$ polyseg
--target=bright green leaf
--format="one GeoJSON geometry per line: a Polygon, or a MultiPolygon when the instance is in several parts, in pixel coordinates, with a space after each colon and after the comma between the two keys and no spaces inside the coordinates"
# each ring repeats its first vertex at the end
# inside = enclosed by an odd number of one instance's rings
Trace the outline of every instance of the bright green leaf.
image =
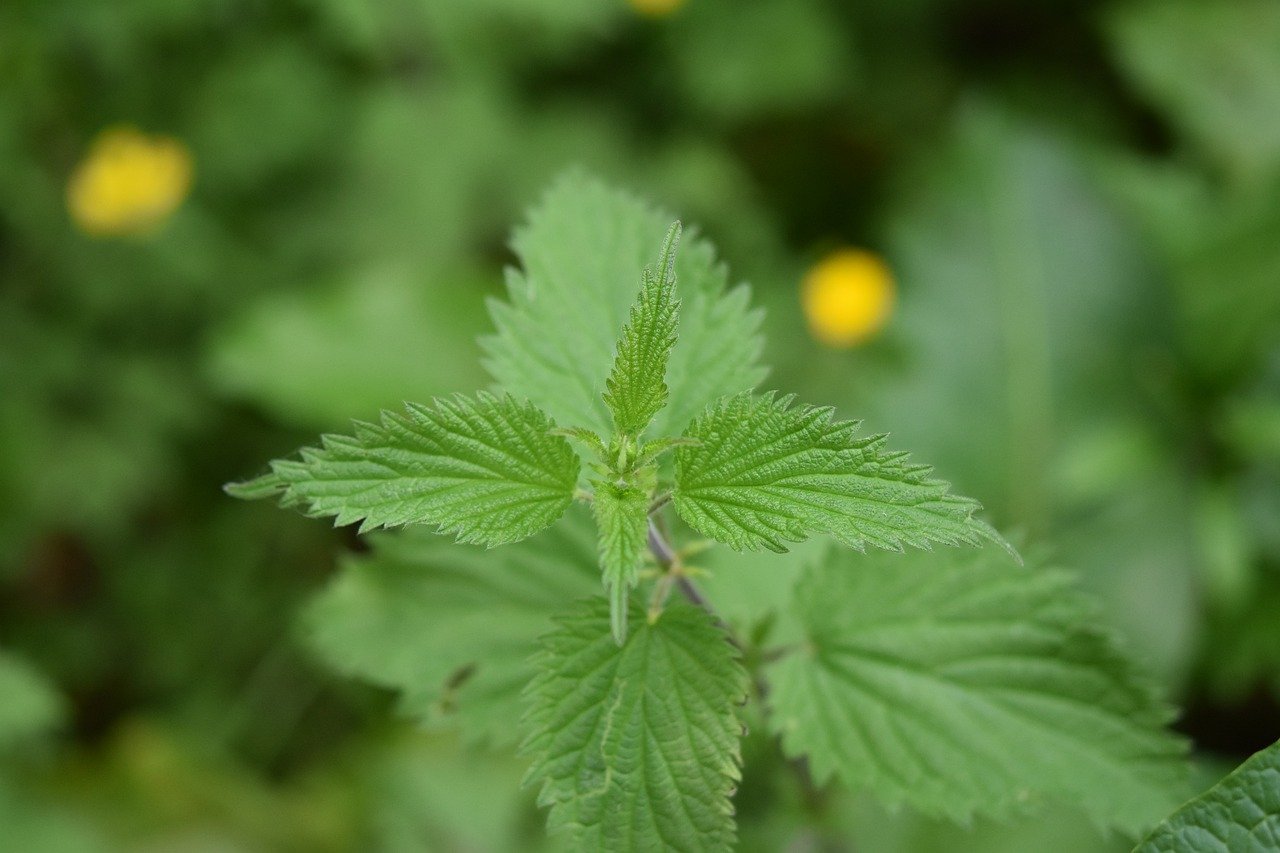
{"type": "Polygon", "coordinates": [[[977,544],[995,535],[972,517],[978,503],[950,493],[946,483],[931,478],[929,467],[908,462],[905,453],[886,450],[884,435],[854,437],[858,422],[832,421],[830,408],[792,407],[793,398],[742,394],[717,401],[693,422],[684,435],[700,443],[677,449],[675,505],[681,517],[702,534],[741,550],[785,550],[788,542],[800,542],[812,534],[826,533],[857,549],[870,545],[898,551],[905,545],[926,548],[932,543],[977,544]]]}
{"type": "Polygon", "coordinates": [[[569,601],[599,592],[595,532],[585,508],[577,507],[551,529],[517,544],[494,550],[457,544],[418,528],[374,536],[372,554],[346,559],[340,573],[306,610],[303,623],[311,646],[338,671],[401,691],[403,711],[430,721],[457,721],[467,734],[503,744],[517,740],[512,722],[520,713],[519,694],[535,673],[528,660],[538,638],[553,627],[552,618],[569,601]]]}
{"type": "MultiPolygon", "coordinates": [[[[486,365],[500,386],[527,396],[561,423],[588,427],[603,435],[611,432],[611,416],[601,395],[615,352],[615,335],[627,319],[643,269],[674,218],[578,172],[561,177],[530,215],[528,223],[516,231],[513,244],[523,269],[508,273],[508,301],[490,303],[497,333],[481,341],[487,353],[486,365]]],[[[749,294],[744,286],[726,291],[727,273],[707,242],[687,232],[674,268],[681,290],[680,334],[667,367],[668,403],[651,425],[653,435],[676,433],[703,407],[720,396],[753,387],[764,377],[757,361],[761,346],[758,330],[762,315],[748,308],[749,294]]]]}
{"type": "Polygon", "coordinates": [[[610,602],[612,635],[619,644],[625,642],[628,618],[627,608],[630,590],[636,585],[640,568],[647,549],[649,498],[647,491],[630,482],[618,483],[612,480],[595,480],[593,508],[599,532],[599,556],[605,586],[610,602]]]}
{"type": "Polygon", "coordinates": [[[1135,853],[1181,853],[1186,850],[1204,853],[1263,853],[1280,849],[1280,742],[1257,753],[1211,789],[1181,807],[1162,823],[1135,848],[1135,853]]]}
{"type": "Polygon", "coordinates": [[[300,460],[273,461],[270,475],[228,488],[233,495],[256,498],[279,493],[282,505],[300,507],[313,516],[334,516],[339,526],[361,521],[361,532],[379,527],[421,523],[455,534],[460,541],[495,545],[522,539],[546,527],[562,515],[572,499],[580,462],[565,438],[550,434],[555,424],[532,404],[482,393],[474,399],[461,396],[438,400],[431,406],[407,403],[405,415],[384,412],[380,424],[357,422],[354,436],[323,435],[321,448],[303,448],[300,460]]]}
{"type": "Polygon", "coordinates": [[[905,801],[923,813],[963,820],[978,812],[1002,817],[1047,798],[1077,805],[1102,824],[1139,832],[1154,823],[1178,801],[1187,777],[1181,740],[1162,729],[1171,715],[1097,622],[1064,573],[1016,567],[994,549],[894,556],[835,551],[801,580],[795,597],[805,636],[802,646],[770,670],[772,722],[789,756],[806,756],[818,782],[835,775],[854,788],[867,788],[891,805],[905,801]]]}
{"type": "Polygon", "coordinates": [[[671,350],[676,342],[679,301],[675,295],[675,260],[681,232],[679,223],[674,223],[668,233],[661,251],[656,274],[646,267],[639,299],[631,308],[629,321],[623,329],[611,371],[607,378],[604,398],[619,432],[632,436],[639,436],[665,404],[668,396],[665,374],[671,350]]]}
{"type": "Polygon", "coordinates": [[[709,613],[679,600],[668,606],[654,623],[634,617],[628,642],[620,648],[609,636],[609,610],[603,599],[583,603],[559,621],[559,628],[547,637],[535,663],[539,673],[527,690],[530,706],[525,722],[529,734],[524,749],[535,757],[528,779],[541,785],[539,803],[550,808],[549,829],[566,833],[575,849],[594,851],[657,849],[689,851],[729,850],[735,837],[731,795],[740,776],[740,724],[735,710],[746,697],[746,677],[724,632],[709,613]]]}

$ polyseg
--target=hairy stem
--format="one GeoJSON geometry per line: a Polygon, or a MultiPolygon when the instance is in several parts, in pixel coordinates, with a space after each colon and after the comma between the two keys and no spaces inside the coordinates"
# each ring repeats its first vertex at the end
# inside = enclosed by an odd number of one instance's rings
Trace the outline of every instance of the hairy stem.
{"type": "Polygon", "coordinates": [[[656,560],[665,572],[671,572],[673,568],[679,566],[679,556],[669,544],[653,518],[648,519],[648,545],[656,560]]]}

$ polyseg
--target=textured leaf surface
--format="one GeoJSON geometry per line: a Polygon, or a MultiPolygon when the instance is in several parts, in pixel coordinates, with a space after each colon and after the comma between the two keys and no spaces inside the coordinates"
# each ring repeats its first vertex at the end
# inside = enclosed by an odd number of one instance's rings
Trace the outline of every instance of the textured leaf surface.
{"type": "Polygon", "coordinates": [[[609,612],[604,600],[582,602],[545,640],[535,664],[539,674],[529,687],[526,750],[535,758],[528,779],[541,784],[540,803],[551,808],[549,828],[566,834],[576,850],[729,850],[735,836],[730,796],[740,776],[740,725],[735,711],[746,695],[746,678],[724,633],[706,611],[677,600],[651,625],[643,618],[633,618],[629,639],[621,648],[609,638],[609,612]]]}
{"type": "Polygon", "coordinates": [[[252,498],[278,493],[284,506],[300,506],[312,516],[333,516],[339,526],[361,521],[361,530],[420,523],[456,534],[460,541],[492,545],[519,540],[546,527],[562,515],[572,499],[579,467],[578,457],[563,437],[548,434],[555,424],[533,405],[482,393],[473,399],[460,396],[426,405],[408,404],[406,414],[384,412],[380,424],[357,423],[354,436],[325,435],[320,448],[303,448],[300,460],[274,461],[271,475],[229,488],[233,494],[252,498]]]}
{"type": "Polygon", "coordinates": [[[1002,816],[1047,797],[1080,806],[1098,822],[1136,832],[1147,828],[1179,800],[1186,774],[1181,742],[1162,728],[1171,716],[1121,654],[1062,573],[1016,567],[996,549],[896,556],[833,551],[824,563],[807,573],[797,588],[797,609],[807,637],[801,649],[771,669],[772,722],[789,756],[805,755],[819,782],[835,775],[854,788],[867,788],[891,804],[905,801],[922,812],[962,820],[977,812],[1002,816]]]}
{"type": "Polygon", "coordinates": [[[931,477],[929,467],[908,462],[905,453],[886,450],[884,436],[855,437],[857,422],[832,421],[830,408],[793,407],[791,397],[742,394],[717,401],[693,422],[684,434],[699,443],[677,449],[674,505],[683,519],[704,535],[743,551],[767,548],[778,551],[815,533],[827,533],[860,550],[868,544],[898,551],[905,545],[927,548],[932,543],[979,543],[993,534],[971,517],[978,503],[949,493],[947,484],[931,477]]]}
{"type": "Polygon", "coordinates": [[[661,251],[656,272],[646,267],[640,294],[617,344],[617,351],[606,385],[604,396],[618,432],[637,437],[664,406],[668,395],[665,374],[671,350],[675,343],[679,302],[675,294],[675,262],[681,227],[676,222],[669,230],[661,251]]]}
{"type": "Polygon", "coordinates": [[[431,721],[457,720],[467,734],[506,744],[517,740],[514,723],[521,710],[519,694],[535,673],[528,659],[566,601],[599,593],[595,529],[585,507],[576,507],[556,526],[523,542],[493,550],[457,544],[418,528],[375,535],[371,554],[346,560],[339,575],[309,605],[303,620],[310,643],[320,656],[340,671],[402,692],[403,710],[431,721]]]}
{"type": "MultiPolygon", "coordinates": [[[[482,342],[487,354],[486,365],[500,386],[528,397],[562,424],[589,427],[602,434],[611,432],[611,416],[601,396],[615,351],[615,336],[626,320],[644,269],[674,217],[656,210],[633,197],[580,174],[571,172],[555,184],[512,239],[523,269],[508,271],[508,301],[490,303],[497,333],[482,342]]],[[[650,431],[656,435],[677,432],[701,409],[715,398],[755,386],[765,372],[758,364],[760,312],[749,310],[749,294],[745,286],[726,291],[727,271],[716,261],[713,248],[688,230],[674,268],[681,292],[680,333],[667,366],[668,405],[655,418],[650,431]]]]}
{"type": "Polygon", "coordinates": [[[1263,853],[1280,849],[1280,742],[1257,753],[1211,789],[1183,806],[1161,824],[1135,848],[1135,853],[1182,853],[1187,850],[1205,853],[1263,853]]]}
{"type": "Polygon", "coordinates": [[[649,498],[645,491],[632,484],[619,485],[614,481],[594,481],[593,509],[599,532],[599,557],[604,583],[610,602],[612,635],[620,644],[625,640],[627,627],[627,607],[629,591],[637,584],[639,570],[647,547],[648,513],[649,498]]]}

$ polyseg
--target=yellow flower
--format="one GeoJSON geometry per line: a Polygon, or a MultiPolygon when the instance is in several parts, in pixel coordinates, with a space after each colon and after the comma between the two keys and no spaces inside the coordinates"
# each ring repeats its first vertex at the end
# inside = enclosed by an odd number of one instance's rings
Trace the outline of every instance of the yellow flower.
{"type": "Polygon", "coordinates": [[[111,236],[146,233],[158,227],[175,211],[189,193],[192,177],[192,158],[186,146],[176,139],[147,136],[130,126],[107,128],[93,141],[87,154],[70,177],[67,188],[67,203],[72,219],[81,230],[93,236],[111,236]]]}
{"type": "Polygon", "coordinates": [[[687,0],[628,0],[634,11],[644,16],[654,18],[664,17],[675,13],[687,0]]]}
{"type": "Polygon", "coordinates": [[[821,343],[838,348],[849,348],[865,341],[876,334],[885,324],[891,315],[896,293],[896,287],[891,272],[880,257],[868,251],[856,249],[840,249],[827,256],[809,271],[802,284],[801,301],[811,333],[821,343]]]}

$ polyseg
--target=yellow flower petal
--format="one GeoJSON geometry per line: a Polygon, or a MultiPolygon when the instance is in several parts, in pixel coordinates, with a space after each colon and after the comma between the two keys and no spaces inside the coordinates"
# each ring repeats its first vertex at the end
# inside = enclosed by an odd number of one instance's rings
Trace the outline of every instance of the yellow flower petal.
{"type": "Polygon", "coordinates": [[[804,278],[801,291],[802,306],[811,332],[820,343],[837,348],[849,348],[866,341],[882,329],[891,315],[896,295],[896,287],[891,272],[880,257],[868,251],[855,249],[841,249],[829,255],[813,267],[804,278]]]}
{"type": "Polygon", "coordinates": [[[148,137],[132,127],[107,128],[98,135],[68,181],[67,204],[72,219],[81,230],[93,236],[111,236],[146,233],[160,226],[185,199],[190,189],[193,169],[190,152],[181,141],[164,137],[148,137]]]}

